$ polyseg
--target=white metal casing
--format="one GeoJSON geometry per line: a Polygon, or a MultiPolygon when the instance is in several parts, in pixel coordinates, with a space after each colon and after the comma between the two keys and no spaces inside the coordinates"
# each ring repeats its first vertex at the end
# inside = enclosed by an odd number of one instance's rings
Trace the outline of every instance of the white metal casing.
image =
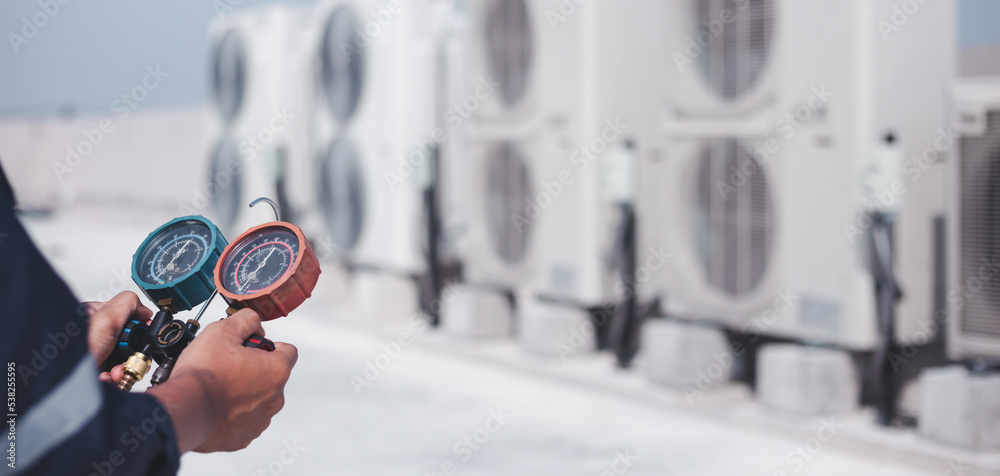
{"type": "Polygon", "coordinates": [[[1000,360],[1000,310],[997,306],[999,296],[996,290],[997,269],[1000,259],[996,247],[998,221],[993,214],[1000,206],[996,203],[993,189],[1000,167],[1000,76],[964,80],[955,87],[951,96],[951,108],[955,130],[960,136],[955,154],[949,165],[949,223],[948,246],[949,280],[947,300],[949,305],[947,343],[949,356],[955,359],[983,358],[994,361],[1000,360]]]}
{"type": "MultiPolygon", "coordinates": [[[[653,89],[654,62],[645,55],[644,40],[660,34],[653,11],[663,11],[658,2],[638,2],[622,5],[604,1],[583,3],[552,1],[532,2],[504,1],[469,2],[465,26],[451,50],[461,82],[452,89],[451,110],[468,110],[469,119],[455,121],[459,132],[450,147],[465,203],[459,211],[463,235],[459,245],[469,281],[509,289],[526,289],[532,294],[588,307],[602,304],[612,299],[613,279],[609,253],[618,217],[603,194],[601,154],[653,129],[655,112],[637,91],[653,89]],[[507,197],[500,213],[489,191],[491,184],[490,154],[506,143],[523,158],[526,184],[520,197],[507,197]],[[515,54],[503,59],[525,58],[524,76],[509,72],[490,50],[504,47],[521,48],[522,56],[515,54]],[[504,39],[502,12],[521,12],[525,12],[524,34],[504,39]],[[490,95],[481,94],[483,85],[491,85],[490,95]],[[632,33],[638,29],[649,33],[640,37],[632,33]]],[[[516,30],[519,23],[511,20],[507,27],[516,30]]]]}
{"type": "MultiPolygon", "coordinates": [[[[644,164],[644,219],[666,215],[654,231],[642,233],[646,240],[663,240],[671,253],[671,263],[661,282],[669,314],[722,323],[744,331],[836,344],[855,349],[871,349],[876,339],[874,284],[869,265],[867,230],[860,219],[868,210],[860,184],[870,157],[880,149],[885,133],[892,131],[907,159],[931,146],[944,122],[942,95],[952,76],[954,5],[949,2],[928,4],[901,29],[883,38],[878,21],[892,21],[891,1],[827,1],[817,2],[776,1],[778,23],[775,34],[780,94],[777,108],[765,107],[761,113],[742,119],[693,119],[681,122],[668,113],[666,160],[644,164]],[[716,223],[716,236],[737,236],[721,245],[697,239],[696,205],[699,156],[711,139],[739,139],[751,153],[728,163],[715,160],[707,187],[716,200],[713,213],[726,210],[723,197],[754,191],[736,204],[735,221],[752,219],[757,229],[716,223]],[[714,248],[714,254],[699,254],[699,247],[714,248]],[[742,173],[727,167],[747,163],[742,173]]],[[[895,224],[896,271],[906,296],[897,311],[897,338],[903,342],[920,341],[919,322],[932,319],[932,220],[942,212],[942,177],[940,164],[930,164],[918,174],[904,162],[905,201],[895,224]]]]}
{"type": "Polygon", "coordinates": [[[953,80],[955,48],[955,2],[928,2],[909,14],[890,0],[823,1],[806,4],[789,1],[782,3],[783,31],[790,38],[811,38],[808,42],[787,41],[783,47],[786,63],[781,76],[786,95],[781,108],[790,111],[808,102],[818,88],[832,91],[824,113],[785,140],[786,167],[784,184],[788,199],[782,203],[787,251],[787,279],[798,297],[796,336],[825,340],[860,349],[871,348],[876,338],[874,293],[863,216],[871,206],[860,185],[872,158],[882,151],[886,135],[891,133],[903,159],[901,184],[884,194],[886,201],[903,201],[894,222],[895,272],[904,294],[896,313],[897,341],[923,343],[929,336],[925,330],[934,316],[934,271],[934,258],[933,223],[944,211],[944,178],[943,153],[925,160],[925,152],[935,147],[948,123],[945,96],[953,80]]]}
{"type": "Polygon", "coordinates": [[[211,25],[213,78],[216,91],[216,121],[214,127],[218,138],[217,154],[225,144],[235,156],[230,163],[213,160],[209,167],[209,191],[215,204],[210,215],[227,234],[233,236],[254,225],[273,220],[273,212],[266,207],[248,208],[249,202],[258,197],[267,197],[278,201],[286,211],[304,207],[312,192],[295,185],[296,178],[308,173],[304,168],[310,163],[311,143],[309,80],[311,64],[307,48],[309,20],[307,11],[283,7],[265,7],[231,12],[211,25]],[[230,221],[227,217],[233,210],[236,216],[230,221]],[[234,106],[227,112],[227,104],[234,106]]]}
{"type": "Polygon", "coordinates": [[[491,0],[460,3],[460,18],[447,49],[449,76],[447,108],[445,115],[448,132],[447,161],[454,166],[452,173],[455,195],[463,199],[448,214],[449,228],[455,229],[456,252],[463,263],[463,272],[468,282],[508,290],[522,289],[534,273],[537,260],[537,229],[527,214],[527,199],[535,196],[543,132],[539,128],[542,122],[539,87],[541,59],[539,35],[547,30],[538,2],[500,1],[491,0]],[[517,64],[506,63],[510,59],[518,60],[517,64]],[[498,51],[491,55],[491,45],[498,51]]]}
{"type": "MultiPolygon", "coordinates": [[[[625,4],[603,0],[584,3],[569,10],[565,1],[533,2],[537,19],[541,24],[536,33],[538,105],[540,109],[542,138],[532,201],[539,211],[536,219],[537,273],[531,282],[531,290],[536,295],[586,307],[599,306],[614,300],[616,291],[624,293],[626,282],[618,277],[614,261],[613,248],[621,216],[605,189],[611,171],[605,161],[611,153],[626,154],[636,160],[656,143],[656,110],[643,92],[657,89],[656,69],[659,58],[646,44],[662,35],[659,27],[664,9],[660,1],[633,1],[625,4]]],[[[634,172],[625,167],[623,180],[634,182],[634,172]]],[[[639,250],[640,260],[646,252],[639,250]]]]}
{"type": "Polygon", "coordinates": [[[433,133],[438,122],[434,104],[438,26],[433,19],[440,14],[442,1],[339,0],[321,4],[317,16],[315,47],[317,101],[315,118],[317,174],[311,177],[319,183],[318,201],[326,232],[331,235],[335,247],[347,264],[405,274],[417,273],[424,268],[422,253],[423,235],[420,167],[429,162],[424,146],[434,144],[433,133]],[[347,66],[349,53],[356,52],[361,56],[360,81],[356,103],[343,118],[336,118],[327,103],[329,98],[324,88],[323,67],[324,45],[331,20],[339,12],[346,18],[353,16],[342,36],[333,38],[332,52],[339,67],[347,66]],[[345,173],[344,165],[332,166],[328,158],[334,142],[346,139],[357,154],[356,175],[345,173]],[[324,193],[337,197],[335,205],[324,201],[324,193]],[[360,207],[348,203],[360,197],[360,207]],[[355,192],[344,192],[347,188],[356,186],[355,192]],[[357,217],[358,222],[352,225],[350,217],[357,217]],[[347,197],[346,193],[356,193],[354,198],[347,197]]]}

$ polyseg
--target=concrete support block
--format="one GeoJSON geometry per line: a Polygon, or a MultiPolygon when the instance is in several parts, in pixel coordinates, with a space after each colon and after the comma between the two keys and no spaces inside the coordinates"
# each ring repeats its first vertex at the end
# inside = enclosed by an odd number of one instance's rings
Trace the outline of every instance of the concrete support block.
{"type": "Polygon", "coordinates": [[[325,262],[321,264],[322,270],[317,287],[314,291],[314,297],[319,296],[330,301],[340,303],[350,303],[352,298],[351,291],[351,277],[346,268],[336,263],[330,262],[325,262]]]}
{"type": "Polygon", "coordinates": [[[589,314],[586,310],[564,305],[534,300],[528,300],[519,304],[518,312],[519,334],[519,341],[522,348],[530,353],[546,356],[557,356],[564,359],[574,355],[593,352],[596,347],[595,329],[589,314]]]}
{"type": "Polygon", "coordinates": [[[982,374],[973,374],[961,366],[950,366],[924,370],[920,377],[920,402],[918,420],[920,433],[928,438],[973,449],[1000,449],[1000,373],[982,374]]]}
{"type": "Polygon", "coordinates": [[[383,317],[405,316],[417,311],[418,307],[418,301],[416,284],[410,277],[384,272],[365,270],[357,270],[352,273],[351,282],[353,290],[355,307],[361,314],[383,317]]]}
{"type": "Polygon", "coordinates": [[[678,387],[691,387],[702,392],[722,383],[729,382],[735,356],[723,331],[715,328],[666,319],[649,319],[643,325],[641,350],[644,358],[646,375],[651,381],[678,387]]]}
{"type": "Polygon", "coordinates": [[[762,347],[758,354],[757,369],[757,397],[759,402],[768,407],[789,412],[814,415],[856,410],[859,402],[860,381],[850,354],[845,351],[792,344],[770,344],[762,347]]]}
{"type": "Polygon", "coordinates": [[[458,337],[471,338],[487,338],[508,336],[511,332],[512,314],[510,302],[507,296],[492,290],[475,288],[467,285],[462,285],[452,288],[451,297],[442,300],[441,323],[443,330],[447,333],[458,337]]]}

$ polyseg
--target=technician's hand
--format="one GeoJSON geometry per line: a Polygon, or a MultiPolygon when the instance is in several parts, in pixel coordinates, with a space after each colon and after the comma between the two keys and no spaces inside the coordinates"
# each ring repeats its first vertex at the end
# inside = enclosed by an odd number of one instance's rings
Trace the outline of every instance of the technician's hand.
{"type": "MultiPolygon", "coordinates": [[[[100,365],[110,356],[127,321],[133,317],[143,322],[149,321],[153,317],[153,312],[142,305],[138,296],[130,291],[125,291],[106,302],[85,302],[89,318],[88,335],[88,347],[96,362],[100,365]]],[[[100,380],[110,382],[116,382],[122,378],[123,365],[118,365],[109,372],[102,372],[99,376],[100,380]]]]}
{"type": "Polygon", "coordinates": [[[275,342],[276,349],[272,353],[243,346],[243,342],[253,334],[265,335],[258,315],[251,310],[244,309],[223,320],[208,325],[180,356],[169,381],[150,390],[169,409],[178,433],[178,442],[181,452],[192,450],[199,452],[232,451],[244,448],[268,427],[273,416],[284,406],[283,390],[297,359],[297,349],[289,344],[275,342]]]}

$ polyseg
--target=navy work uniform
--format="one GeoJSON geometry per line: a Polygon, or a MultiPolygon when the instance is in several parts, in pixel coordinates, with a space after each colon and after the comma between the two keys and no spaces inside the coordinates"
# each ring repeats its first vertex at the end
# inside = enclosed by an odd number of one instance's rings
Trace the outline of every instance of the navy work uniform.
{"type": "Polygon", "coordinates": [[[175,475],[179,468],[179,453],[173,424],[162,404],[149,394],[122,392],[110,384],[99,382],[97,368],[87,346],[87,313],[66,285],[32,243],[13,211],[15,196],[0,167],[0,364],[5,365],[7,394],[0,444],[4,466],[0,474],[105,476],[118,475],[175,475]]]}

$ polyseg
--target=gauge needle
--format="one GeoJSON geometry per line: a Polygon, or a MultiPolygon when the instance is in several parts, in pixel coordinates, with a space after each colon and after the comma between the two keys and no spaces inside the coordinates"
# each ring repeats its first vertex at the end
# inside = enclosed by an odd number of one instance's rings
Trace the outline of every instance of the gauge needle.
{"type": "Polygon", "coordinates": [[[179,256],[183,254],[188,244],[190,244],[191,240],[187,240],[184,244],[180,250],[174,254],[171,260],[165,268],[168,271],[172,271],[174,268],[174,262],[179,256]]]}
{"type": "Polygon", "coordinates": [[[242,292],[243,288],[251,281],[257,281],[257,272],[262,269],[273,252],[274,252],[275,248],[272,248],[266,257],[265,257],[254,271],[248,274],[247,278],[248,278],[244,285],[239,287],[239,292],[242,292]]]}

